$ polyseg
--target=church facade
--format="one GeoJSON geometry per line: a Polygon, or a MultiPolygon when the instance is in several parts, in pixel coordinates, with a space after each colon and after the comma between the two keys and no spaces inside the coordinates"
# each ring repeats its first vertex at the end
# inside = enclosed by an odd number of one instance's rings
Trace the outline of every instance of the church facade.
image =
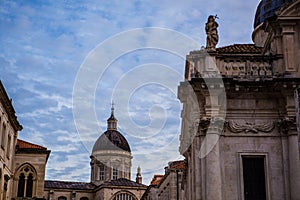
{"type": "Polygon", "coordinates": [[[185,158],[187,166],[183,174],[182,188],[184,193],[184,199],[189,200],[212,199],[216,200],[233,199],[245,200],[260,199],[266,200],[300,199],[300,175],[299,136],[297,132],[297,120],[299,120],[299,97],[298,90],[300,83],[300,0],[280,1],[262,0],[257,9],[252,37],[255,44],[236,44],[224,47],[216,48],[217,40],[217,25],[213,18],[209,19],[207,25],[207,40],[210,40],[206,49],[190,52],[186,59],[185,74],[185,80],[179,85],[178,96],[183,105],[182,116],[182,127],[180,139],[180,152],[185,158]]]}
{"type": "Polygon", "coordinates": [[[178,97],[183,104],[181,133],[179,150],[185,160],[169,162],[164,175],[155,175],[150,186],[142,184],[141,168],[138,168],[135,181],[131,180],[132,156],[130,146],[126,139],[118,130],[113,106],[107,124],[107,130],[96,140],[90,157],[91,175],[91,182],[74,182],[45,180],[46,166],[50,151],[45,147],[18,139],[18,132],[23,129],[16,117],[12,104],[0,80],[0,200],[27,200],[31,199],[58,200],[136,200],[140,199],[155,200],[165,199],[200,200],[265,200],[300,199],[300,147],[299,143],[300,121],[300,109],[300,0],[261,0],[254,19],[253,44],[236,44],[217,48],[218,36],[218,26],[215,16],[209,16],[205,28],[207,35],[207,48],[190,52],[186,57],[185,76],[178,89],[178,97]]]}

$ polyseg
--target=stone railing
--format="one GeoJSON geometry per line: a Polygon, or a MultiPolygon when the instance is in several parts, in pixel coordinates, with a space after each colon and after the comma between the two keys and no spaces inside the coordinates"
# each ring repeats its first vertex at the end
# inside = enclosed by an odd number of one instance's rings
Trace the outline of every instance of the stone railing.
{"type": "Polygon", "coordinates": [[[186,69],[188,74],[186,72],[186,80],[190,80],[193,78],[206,77],[210,77],[209,73],[210,74],[216,73],[223,77],[233,78],[246,79],[269,78],[273,77],[272,65],[265,61],[251,61],[247,60],[243,61],[237,60],[228,60],[230,61],[216,59],[212,65],[211,62],[208,66],[207,61],[202,61],[202,59],[196,61],[194,60],[187,61],[186,69]],[[215,67],[212,67],[213,64],[215,67]]]}

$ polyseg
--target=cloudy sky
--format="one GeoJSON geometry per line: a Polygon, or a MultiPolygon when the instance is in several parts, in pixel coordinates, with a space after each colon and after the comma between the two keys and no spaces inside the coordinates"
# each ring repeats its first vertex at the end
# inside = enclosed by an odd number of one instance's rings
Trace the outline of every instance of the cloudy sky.
{"type": "Polygon", "coordinates": [[[13,102],[18,118],[24,129],[19,134],[19,138],[44,146],[52,151],[47,166],[46,179],[81,181],[90,181],[89,157],[94,143],[99,136],[106,128],[106,120],[110,114],[111,100],[115,101],[115,114],[119,121],[119,129],[130,142],[133,158],[132,178],[134,179],[137,166],[141,166],[144,179],[144,183],[148,184],[153,174],[163,173],[163,168],[169,161],[181,158],[178,152],[180,128],[180,114],[181,104],[177,99],[176,88],[183,79],[184,63],[184,56],[191,50],[199,49],[205,45],[205,36],[204,25],[209,15],[218,15],[219,31],[220,38],[218,46],[223,46],[235,43],[251,43],[251,35],[255,10],[259,0],[244,1],[240,0],[226,0],[150,1],[73,1],[69,0],[57,1],[11,1],[1,0],[0,5],[0,78],[13,102]]]}

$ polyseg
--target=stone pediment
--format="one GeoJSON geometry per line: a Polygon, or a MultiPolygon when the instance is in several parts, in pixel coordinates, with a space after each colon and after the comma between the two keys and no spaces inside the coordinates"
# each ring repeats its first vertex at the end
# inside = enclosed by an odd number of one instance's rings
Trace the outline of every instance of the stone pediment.
{"type": "Polygon", "coordinates": [[[278,11],[278,14],[277,14],[279,18],[284,17],[300,17],[300,0],[298,0],[290,4],[278,11]]]}

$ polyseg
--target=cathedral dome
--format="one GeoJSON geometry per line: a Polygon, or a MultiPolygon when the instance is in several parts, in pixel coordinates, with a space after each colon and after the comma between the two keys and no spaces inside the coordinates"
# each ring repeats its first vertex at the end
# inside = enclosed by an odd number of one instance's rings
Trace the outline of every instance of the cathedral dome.
{"type": "Polygon", "coordinates": [[[92,152],[95,152],[101,150],[123,150],[129,152],[131,152],[130,146],[125,138],[119,131],[115,130],[108,130],[105,132],[99,137],[94,145],[92,152]]]}
{"type": "Polygon", "coordinates": [[[111,112],[111,116],[108,118],[107,123],[107,131],[106,131],[98,138],[93,147],[92,153],[93,151],[93,153],[100,150],[111,150],[126,151],[130,153],[131,151],[130,147],[126,139],[117,129],[117,120],[114,115],[114,108],[112,105],[111,112]]]}
{"type": "Polygon", "coordinates": [[[262,23],[267,19],[275,16],[275,12],[287,3],[289,3],[293,1],[291,0],[261,0],[261,1],[258,6],[256,11],[254,23],[254,28],[255,28],[262,23]]]}

